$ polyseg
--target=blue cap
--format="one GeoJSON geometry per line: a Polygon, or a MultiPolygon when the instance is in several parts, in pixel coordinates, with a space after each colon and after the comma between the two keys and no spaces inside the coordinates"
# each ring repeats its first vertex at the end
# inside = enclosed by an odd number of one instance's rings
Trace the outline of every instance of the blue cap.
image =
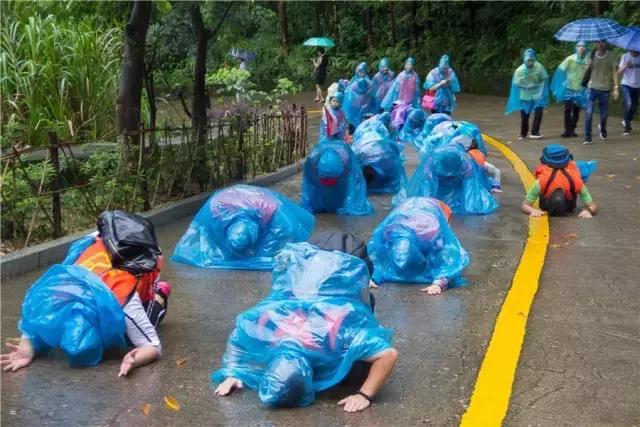
{"type": "Polygon", "coordinates": [[[523,56],[524,62],[528,61],[529,59],[534,60],[536,59],[536,53],[534,49],[530,48],[529,48],[525,50],[523,56]]]}
{"type": "Polygon", "coordinates": [[[405,65],[410,64],[413,66],[415,66],[416,61],[415,58],[410,56],[405,61],[405,65]]]}
{"type": "Polygon", "coordinates": [[[390,68],[390,60],[387,58],[382,58],[379,64],[378,69],[380,71],[385,67],[390,68]]]}
{"type": "Polygon", "coordinates": [[[543,154],[540,159],[542,163],[552,167],[559,168],[566,166],[568,162],[572,160],[573,157],[567,148],[561,145],[557,144],[551,144],[546,146],[543,150],[543,154]]]}

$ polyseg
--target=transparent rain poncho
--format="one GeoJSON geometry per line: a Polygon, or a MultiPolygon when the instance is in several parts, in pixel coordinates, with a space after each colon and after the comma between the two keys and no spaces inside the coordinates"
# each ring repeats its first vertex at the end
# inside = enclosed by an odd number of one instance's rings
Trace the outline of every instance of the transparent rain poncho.
{"type": "MultiPolygon", "coordinates": [[[[411,71],[404,70],[397,75],[381,104],[381,108],[386,111],[390,111],[394,102],[401,101],[415,108],[419,108],[421,91],[420,78],[413,68],[411,71]]],[[[404,63],[415,66],[415,59],[409,57],[404,63]]]]}
{"type": "Polygon", "coordinates": [[[435,110],[451,112],[457,108],[457,103],[455,94],[461,91],[460,83],[454,70],[450,66],[448,55],[443,55],[440,60],[438,66],[430,71],[424,83],[424,90],[430,90],[434,86],[444,80],[449,80],[449,85],[438,88],[435,92],[435,110]]]}
{"type": "Polygon", "coordinates": [[[378,193],[395,193],[406,183],[406,174],[404,169],[401,150],[394,140],[388,130],[390,119],[388,112],[375,116],[362,123],[355,131],[353,142],[351,146],[362,168],[369,192],[378,193]]]}
{"type": "Polygon", "coordinates": [[[490,193],[491,183],[477,164],[460,144],[448,144],[434,149],[431,154],[423,158],[405,190],[401,190],[394,198],[394,206],[398,206],[408,197],[433,197],[447,204],[455,214],[467,215],[472,214],[490,214],[499,207],[497,200],[490,193]]]}
{"type": "Polygon", "coordinates": [[[392,282],[430,284],[439,279],[447,279],[452,287],[466,284],[461,272],[470,264],[469,255],[461,245],[449,224],[439,202],[435,199],[424,197],[414,197],[408,199],[391,211],[383,221],[376,227],[368,244],[367,249],[374,266],[373,280],[377,283],[392,282]]]}
{"type": "Polygon", "coordinates": [[[366,115],[377,113],[376,88],[373,82],[366,73],[367,69],[366,63],[361,63],[356,69],[356,73],[349,83],[346,90],[343,106],[343,110],[349,123],[356,127],[363,121],[366,115]]]}
{"type": "Polygon", "coordinates": [[[409,113],[413,108],[412,105],[402,101],[397,101],[392,105],[391,112],[391,118],[394,128],[399,129],[403,128],[409,113]]]}
{"type": "Polygon", "coordinates": [[[549,88],[547,71],[539,62],[535,61],[536,55],[534,49],[526,49],[523,56],[524,63],[517,68],[513,76],[509,97],[507,102],[505,114],[510,114],[515,111],[521,110],[527,113],[531,113],[537,108],[545,107],[548,103],[548,96],[549,88]],[[527,60],[532,60],[533,64],[530,68],[527,64],[527,60]]]}
{"type": "Polygon", "coordinates": [[[454,130],[452,134],[448,135],[444,143],[457,143],[462,145],[466,151],[474,147],[480,150],[483,154],[487,155],[488,152],[479,127],[473,123],[464,121],[459,122],[455,122],[454,130]]]}
{"type": "Polygon", "coordinates": [[[264,188],[247,185],[235,185],[216,192],[208,199],[194,218],[189,227],[176,246],[172,259],[174,261],[200,267],[215,268],[264,270],[273,268],[274,256],[288,243],[293,242],[306,241],[312,233],[315,223],[313,215],[277,192],[264,188]]]}
{"type": "Polygon", "coordinates": [[[345,143],[335,140],[329,140],[316,145],[306,159],[304,165],[302,183],[301,205],[311,213],[336,213],[342,215],[367,215],[373,213],[373,209],[367,198],[367,185],[357,158],[350,147],[345,143]]]}
{"type": "Polygon", "coordinates": [[[428,156],[436,148],[446,144],[449,141],[456,131],[457,127],[457,122],[451,121],[442,121],[433,126],[429,134],[427,134],[423,131],[419,138],[414,139],[414,145],[421,158],[428,156]]]}
{"type": "Polygon", "coordinates": [[[390,62],[388,58],[383,58],[380,62],[378,68],[378,72],[374,76],[372,80],[375,85],[376,89],[376,108],[378,111],[381,107],[381,104],[389,90],[395,78],[395,74],[390,68],[390,62]]]}
{"type": "Polygon", "coordinates": [[[212,382],[219,383],[229,376],[241,380],[244,386],[257,391],[260,399],[266,406],[306,406],[313,403],[316,393],[336,385],[346,377],[355,362],[368,359],[391,347],[391,331],[382,327],[375,319],[368,304],[362,302],[367,296],[369,276],[366,264],[358,258],[338,251],[323,251],[308,243],[288,244],[277,257],[272,279],[273,287],[271,294],[256,305],[237,316],[235,327],[228,340],[221,368],[211,375],[212,382]]]}
{"type": "Polygon", "coordinates": [[[426,113],[421,109],[412,109],[407,113],[406,119],[402,128],[398,135],[398,139],[403,143],[410,143],[413,145],[415,140],[423,133],[423,129],[427,118],[426,113]]]}
{"type": "MultiPolygon", "coordinates": [[[[345,114],[341,107],[337,108],[333,108],[329,103],[323,107],[320,127],[319,142],[322,142],[328,139],[335,139],[343,141],[346,141],[348,133],[348,126],[345,114]]],[[[342,92],[336,92],[330,97],[335,97],[342,103],[344,99],[344,96],[342,92]]]]}
{"type": "Polygon", "coordinates": [[[587,61],[588,55],[586,51],[580,57],[577,52],[579,46],[585,47],[585,42],[578,42],[576,45],[576,53],[567,57],[558,67],[553,77],[551,84],[551,90],[557,102],[561,102],[570,101],[583,108],[586,104],[586,89],[581,86],[583,76],[587,68],[587,61]]]}
{"type": "Polygon", "coordinates": [[[45,272],[29,289],[23,303],[19,328],[22,333],[32,341],[36,354],[44,354],[53,348],[59,348],[67,355],[70,365],[74,367],[94,366],[102,360],[104,351],[112,347],[125,347],[125,323],[123,310],[111,290],[94,274],[82,267],[71,265],[54,265],[45,272]]]}

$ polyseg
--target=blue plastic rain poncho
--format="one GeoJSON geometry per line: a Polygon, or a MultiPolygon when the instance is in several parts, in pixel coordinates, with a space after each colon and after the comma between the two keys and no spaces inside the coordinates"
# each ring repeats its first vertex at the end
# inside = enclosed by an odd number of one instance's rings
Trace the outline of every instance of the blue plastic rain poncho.
{"type": "Polygon", "coordinates": [[[488,152],[479,127],[473,123],[464,121],[459,122],[455,122],[453,133],[446,135],[446,139],[443,143],[457,143],[462,145],[467,151],[473,148],[479,149],[486,156],[488,152]]]}
{"type": "Polygon", "coordinates": [[[450,115],[442,113],[436,113],[428,116],[425,121],[423,130],[427,135],[431,133],[435,126],[443,122],[449,122],[454,121],[450,115]]]}
{"type": "Polygon", "coordinates": [[[327,99],[335,98],[340,103],[339,107],[335,108],[329,103],[323,106],[323,112],[321,120],[319,139],[319,142],[329,139],[335,139],[345,141],[348,134],[348,126],[345,114],[341,107],[345,95],[341,92],[336,92],[327,99]]]}
{"type": "Polygon", "coordinates": [[[316,145],[306,159],[304,165],[302,185],[301,205],[311,213],[337,213],[341,215],[367,215],[373,213],[373,209],[367,198],[367,187],[361,168],[353,151],[347,144],[334,140],[329,140],[316,145]]]}
{"type": "Polygon", "coordinates": [[[420,78],[413,68],[415,65],[415,58],[409,57],[405,62],[405,69],[397,75],[381,104],[381,108],[386,111],[390,111],[394,102],[399,101],[406,103],[415,108],[420,108],[420,78]]]}
{"type": "Polygon", "coordinates": [[[178,262],[201,267],[214,268],[264,270],[273,268],[274,257],[286,243],[293,242],[306,241],[312,233],[316,221],[312,215],[282,195],[269,189],[247,185],[235,185],[216,192],[211,196],[196,215],[189,227],[176,246],[172,260],[178,262]]]}
{"type": "Polygon", "coordinates": [[[235,328],[229,337],[221,368],[212,374],[212,381],[218,383],[230,376],[241,380],[244,386],[257,391],[262,402],[269,406],[305,406],[313,403],[316,393],[337,384],[347,376],[355,361],[368,359],[391,347],[391,331],[380,326],[373,316],[370,307],[362,301],[367,295],[369,276],[366,264],[358,258],[338,251],[323,251],[308,243],[288,244],[277,257],[273,277],[273,292],[255,306],[237,316],[235,328]]]}
{"type": "Polygon", "coordinates": [[[506,114],[510,114],[515,111],[521,110],[528,114],[532,112],[536,109],[548,105],[548,75],[546,70],[539,62],[535,61],[536,54],[534,50],[529,48],[524,51],[524,63],[517,68],[513,76],[510,94],[506,107],[506,114]]]}
{"type": "Polygon", "coordinates": [[[94,366],[101,361],[105,350],[117,346],[122,347],[126,346],[124,338],[125,328],[124,313],[115,296],[96,275],[82,267],[71,265],[54,265],[30,287],[23,303],[19,330],[32,341],[36,354],[43,354],[54,348],[59,348],[65,352],[72,367],[94,366]]]}
{"type": "MultiPolygon", "coordinates": [[[[344,97],[344,94],[348,85],[349,81],[345,79],[339,79],[338,81],[333,83],[328,87],[327,91],[327,95],[325,99],[325,105],[329,107],[330,103],[331,97],[335,95],[337,92],[341,92],[344,97]]],[[[344,100],[342,98],[341,102],[344,100]]]]}
{"type": "Polygon", "coordinates": [[[373,78],[373,82],[376,87],[376,109],[379,111],[381,107],[381,104],[389,90],[395,78],[395,74],[390,68],[390,62],[388,58],[383,58],[380,62],[378,67],[378,71],[373,78]]]}
{"type": "Polygon", "coordinates": [[[419,138],[414,139],[414,145],[420,157],[423,158],[430,155],[430,154],[434,149],[447,143],[455,133],[457,128],[457,122],[451,121],[441,121],[440,123],[436,124],[428,134],[423,131],[419,138]]]}
{"type": "Polygon", "coordinates": [[[559,66],[554,74],[551,85],[551,90],[557,102],[570,101],[583,108],[586,104],[586,89],[582,87],[581,82],[587,67],[587,56],[586,49],[581,56],[578,53],[578,48],[585,47],[585,42],[577,42],[576,49],[576,53],[567,57],[559,66]]]}
{"type": "Polygon", "coordinates": [[[415,144],[413,143],[422,133],[427,117],[425,112],[421,108],[414,109],[412,108],[407,115],[403,126],[398,135],[399,142],[415,144]]]}
{"type": "Polygon", "coordinates": [[[439,279],[446,279],[454,286],[466,283],[461,273],[469,265],[470,259],[468,254],[461,245],[449,224],[439,202],[435,199],[423,197],[414,197],[408,199],[389,213],[385,219],[374,230],[367,247],[368,253],[374,265],[373,279],[376,283],[397,282],[430,284],[439,279]]]}
{"type": "Polygon", "coordinates": [[[430,71],[425,81],[424,86],[424,90],[431,90],[437,84],[445,80],[449,81],[449,86],[442,86],[435,91],[435,111],[450,113],[457,108],[457,103],[455,94],[461,91],[460,83],[454,70],[450,66],[448,55],[443,55],[440,60],[438,66],[430,71]]]}
{"type": "Polygon", "coordinates": [[[394,205],[398,206],[406,197],[432,197],[442,201],[450,207],[453,213],[462,215],[475,214],[490,214],[498,208],[498,201],[490,194],[491,183],[477,164],[459,144],[448,144],[434,149],[431,154],[423,158],[410,181],[406,190],[401,191],[394,199],[394,205]]]}
{"type": "Polygon", "coordinates": [[[396,193],[406,182],[406,174],[404,169],[401,150],[388,130],[390,123],[390,117],[389,112],[374,116],[359,125],[354,134],[352,148],[362,168],[369,192],[378,193],[396,193]]]}
{"type": "Polygon", "coordinates": [[[376,89],[375,85],[367,74],[367,64],[363,61],[356,69],[356,73],[350,81],[346,90],[343,109],[345,113],[348,122],[352,125],[356,127],[363,121],[366,115],[377,113],[376,89]]]}

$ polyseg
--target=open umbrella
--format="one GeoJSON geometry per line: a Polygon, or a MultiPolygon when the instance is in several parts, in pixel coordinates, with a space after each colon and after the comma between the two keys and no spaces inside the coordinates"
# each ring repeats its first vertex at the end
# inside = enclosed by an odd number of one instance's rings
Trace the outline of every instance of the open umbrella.
{"type": "Polygon", "coordinates": [[[574,42],[581,41],[595,41],[612,39],[620,36],[626,32],[627,28],[610,19],[598,18],[587,18],[570,22],[561,28],[554,36],[558,41],[570,41],[574,42]]]}
{"type": "Polygon", "coordinates": [[[628,27],[628,30],[622,35],[614,39],[609,40],[611,44],[624,49],[632,51],[640,52],[640,27],[628,27]]]}
{"type": "Polygon", "coordinates": [[[325,37],[314,37],[307,40],[303,43],[304,46],[319,47],[326,47],[328,48],[335,47],[335,43],[334,42],[331,38],[325,37]]]}

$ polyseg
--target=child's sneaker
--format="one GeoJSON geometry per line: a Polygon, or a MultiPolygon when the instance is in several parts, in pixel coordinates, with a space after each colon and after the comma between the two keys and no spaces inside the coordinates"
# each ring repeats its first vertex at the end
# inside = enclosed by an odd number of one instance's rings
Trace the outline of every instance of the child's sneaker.
{"type": "Polygon", "coordinates": [[[543,138],[543,135],[541,134],[532,134],[531,133],[530,138],[535,139],[539,139],[543,138]]]}
{"type": "Polygon", "coordinates": [[[589,145],[593,144],[593,143],[591,139],[586,139],[583,143],[583,145],[589,145]]]}

